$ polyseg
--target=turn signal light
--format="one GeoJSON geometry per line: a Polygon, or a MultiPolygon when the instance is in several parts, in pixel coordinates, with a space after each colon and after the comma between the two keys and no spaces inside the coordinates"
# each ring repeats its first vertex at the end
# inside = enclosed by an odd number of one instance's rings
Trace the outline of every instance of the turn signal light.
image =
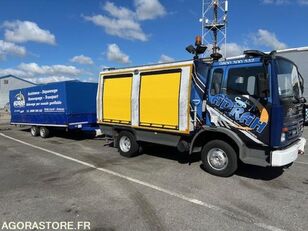
{"type": "Polygon", "coordinates": [[[288,128],[286,127],[284,128],[282,128],[282,132],[286,133],[287,131],[288,133],[288,128]]]}

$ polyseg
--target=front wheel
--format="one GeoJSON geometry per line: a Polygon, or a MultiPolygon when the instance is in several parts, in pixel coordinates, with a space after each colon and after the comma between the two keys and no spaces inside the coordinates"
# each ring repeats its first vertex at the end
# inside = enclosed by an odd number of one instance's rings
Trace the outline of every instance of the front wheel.
{"type": "Polygon", "coordinates": [[[138,154],[139,149],[139,145],[136,140],[135,136],[131,133],[126,131],[122,131],[119,135],[117,140],[118,148],[119,151],[122,156],[128,157],[132,157],[138,154]]]}
{"type": "Polygon", "coordinates": [[[225,177],[231,176],[237,169],[238,167],[238,158],[234,148],[224,141],[220,140],[212,140],[205,145],[202,150],[201,157],[203,164],[204,167],[206,171],[214,175],[225,177]]]}

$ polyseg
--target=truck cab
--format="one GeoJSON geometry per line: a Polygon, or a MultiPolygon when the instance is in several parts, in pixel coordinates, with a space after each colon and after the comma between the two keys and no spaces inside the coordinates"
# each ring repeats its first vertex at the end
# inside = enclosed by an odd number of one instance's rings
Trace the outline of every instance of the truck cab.
{"type": "MultiPolygon", "coordinates": [[[[247,51],[245,57],[241,58],[202,64],[197,59],[195,67],[211,65],[207,74],[196,71],[201,74],[206,75],[207,86],[203,99],[203,107],[202,112],[204,124],[196,137],[201,136],[203,140],[206,139],[206,133],[214,131],[218,137],[225,134],[235,142],[239,153],[239,159],[244,163],[262,166],[283,166],[291,163],[304,151],[305,139],[301,138],[304,126],[304,112],[303,107],[305,100],[302,96],[303,82],[294,63],[287,59],[277,56],[273,52],[269,55],[256,51],[247,51]]],[[[215,174],[222,173],[228,162],[228,157],[223,149],[216,147],[210,156],[203,162],[211,162],[208,167],[212,169],[215,174]]],[[[193,141],[192,150],[197,149],[193,141]]]]}

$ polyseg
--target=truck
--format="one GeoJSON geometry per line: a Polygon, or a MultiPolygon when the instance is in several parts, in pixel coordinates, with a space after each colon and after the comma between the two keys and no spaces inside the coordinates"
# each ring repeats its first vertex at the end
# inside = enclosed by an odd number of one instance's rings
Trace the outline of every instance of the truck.
{"type": "Polygon", "coordinates": [[[190,52],[196,54],[193,60],[160,64],[105,70],[100,73],[97,97],[97,107],[98,123],[103,133],[114,140],[114,145],[124,157],[133,157],[138,153],[142,144],[146,142],[154,144],[176,147],[180,152],[195,153],[199,151],[204,169],[211,174],[224,177],[230,176],[237,170],[240,163],[266,167],[282,167],[291,165],[297,158],[299,154],[303,154],[306,141],[302,136],[304,127],[303,107],[305,100],[302,95],[304,87],[302,78],[296,65],[291,61],[278,55],[275,51],[268,54],[255,50],[244,51],[244,57],[232,59],[222,59],[218,56],[210,58],[199,58],[198,53],[199,47],[190,47],[190,52]]]}
{"type": "Polygon", "coordinates": [[[93,131],[98,128],[96,117],[96,105],[97,83],[89,83],[77,81],[65,81],[63,82],[59,82],[39,85],[32,87],[14,90],[10,91],[11,124],[16,125],[31,126],[30,132],[32,136],[40,136],[43,138],[48,138],[53,130],[61,130],[68,131],[72,130],[93,131]]]}

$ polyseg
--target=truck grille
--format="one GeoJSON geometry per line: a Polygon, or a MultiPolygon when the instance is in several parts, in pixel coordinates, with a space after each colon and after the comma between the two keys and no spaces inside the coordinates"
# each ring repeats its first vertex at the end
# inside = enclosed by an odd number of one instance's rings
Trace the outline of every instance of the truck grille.
{"type": "MultiPolygon", "coordinates": [[[[296,107],[296,111],[295,114],[292,115],[287,117],[283,126],[288,128],[287,137],[287,143],[292,142],[302,135],[304,128],[304,120],[303,111],[303,107],[304,106],[300,105],[296,107]]],[[[306,113],[305,116],[305,117],[308,116],[306,113]]]]}

